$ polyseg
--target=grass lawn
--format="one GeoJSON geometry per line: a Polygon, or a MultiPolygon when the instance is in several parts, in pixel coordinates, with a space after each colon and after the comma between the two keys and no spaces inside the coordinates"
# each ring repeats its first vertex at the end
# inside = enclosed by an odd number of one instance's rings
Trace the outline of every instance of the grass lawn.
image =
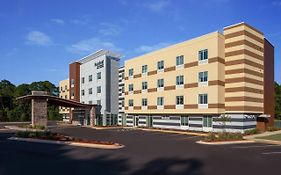
{"type": "Polygon", "coordinates": [[[274,135],[262,137],[256,137],[259,139],[274,140],[277,141],[281,141],[281,134],[276,134],[274,135]]]}

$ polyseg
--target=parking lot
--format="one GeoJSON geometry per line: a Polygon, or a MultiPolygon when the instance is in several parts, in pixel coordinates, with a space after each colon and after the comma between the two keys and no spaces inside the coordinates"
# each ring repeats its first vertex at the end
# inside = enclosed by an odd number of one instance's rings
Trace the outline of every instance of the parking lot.
{"type": "Polygon", "coordinates": [[[59,127],[52,130],[63,133],[71,136],[102,141],[114,141],[125,145],[124,148],[116,150],[107,150],[75,147],[58,145],[34,143],[10,141],[5,139],[13,134],[0,131],[0,174],[55,174],[61,173],[76,174],[84,174],[88,173],[95,174],[193,174],[199,175],[204,174],[213,175],[224,174],[277,174],[280,170],[279,166],[281,158],[281,146],[255,143],[247,144],[225,145],[218,146],[197,144],[196,141],[202,138],[199,136],[165,133],[148,131],[144,131],[133,129],[115,129],[97,130],[88,128],[76,127],[59,127]]]}

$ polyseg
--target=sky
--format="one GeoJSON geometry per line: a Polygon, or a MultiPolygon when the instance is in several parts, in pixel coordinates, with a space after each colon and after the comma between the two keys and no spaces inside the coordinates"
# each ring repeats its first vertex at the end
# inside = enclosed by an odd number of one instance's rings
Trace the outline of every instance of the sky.
{"type": "Polygon", "coordinates": [[[275,79],[280,85],[281,81],[281,0],[174,0],[71,0],[0,0],[0,80],[6,79],[17,85],[24,83],[30,83],[34,81],[43,81],[47,80],[57,85],[59,81],[68,77],[68,67],[70,63],[98,50],[103,49],[108,49],[122,54],[121,65],[128,59],[180,42],[205,34],[216,31],[222,31],[223,27],[244,21],[264,32],[266,38],[275,46],[275,79]]]}

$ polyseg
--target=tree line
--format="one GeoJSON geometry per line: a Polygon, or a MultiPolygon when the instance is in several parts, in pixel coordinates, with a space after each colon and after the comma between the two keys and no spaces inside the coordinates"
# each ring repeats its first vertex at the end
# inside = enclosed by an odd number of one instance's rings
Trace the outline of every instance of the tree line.
{"type": "MultiPolygon", "coordinates": [[[[7,80],[4,80],[0,81],[0,122],[7,121],[7,122],[20,121],[30,121],[31,119],[31,103],[21,102],[16,100],[16,98],[22,96],[31,94],[31,91],[46,91],[53,95],[58,96],[59,93],[58,89],[55,85],[48,81],[44,81],[34,82],[30,84],[21,84],[17,86],[16,86],[9,81],[7,80]]],[[[61,116],[59,114],[59,108],[56,106],[48,106],[48,119],[53,120],[61,120],[61,116]]]]}

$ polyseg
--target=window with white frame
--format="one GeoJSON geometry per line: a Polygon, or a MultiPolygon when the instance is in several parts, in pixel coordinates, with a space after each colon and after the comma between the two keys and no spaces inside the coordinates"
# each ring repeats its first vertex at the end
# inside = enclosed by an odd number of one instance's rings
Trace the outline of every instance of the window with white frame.
{"type": "Polygon", "coordinates": [[[205,50],[200,50],[198,53],[198,57],[199,61],[207,60],[208,58],[208,49],[203,49],[205,50]]]}
{"type": "Polygon", "coordinates": [[[184,105],[184,96],[176,96],[176,105],[184,105]]]}
{"type": "Polygon", "coordinates": [[[212,120],[213,122],[212,116],[203,116],[203,127],[212,127],[212,120]]]}
{"type": "Polygon", "coordinates": [[[184,126],[188,126],[188,116],[181,116],[181,125],[184,126]]]}
{"type": "Polygon", "coordinates": [[[128,105],[129,107],[133,107],[134,103],[133,99],[129,99],[128,101],[128,105]]]}
{"type": "Polygon", "coordinates": [[[147,90],[148,88],[147,82],[142,82],[142,90],[147,90]]]}
{"type": "Polygon", "coordinates": [[[90,83],[92,80],[92,75],[88,75],[90,76],[88,78],[90,83]]]}
{"type": "Polygon", "coordinates": [[[184,56],[182,55],[178,56],[176,58],[176,66],[179,66],[184,64],[184,56]]]}
{"type": "Polygon", "coordinates": [[[199,77],[198,81],[201,82],[207,82],[208,80],[208,71],[203,71],[205,72],[199,72],[199,77]]]}
{"type": "Polygon", "coordinates": [[[147,106],[147,98],[143,98],[142,101],[142,106],[147,106]]]}
{"type": "Polygon", "coordinates": [[[97,86],[97,93],[101,93],[101,86],[97,86]]]}
{"type": "Polygon", "coordinates": [[[184,83],[184,76],[182,75],[178,76],[176,78],[176,85],[183,85],[184,83]]]}
{"type": "Polygon", "coordinates": [[[88,91],[89,94],[92,94],[92,88],[89,88],[88,91]]]}
{"type": "Polygon", "coordinates": [[[157,97],[157,106],[163,106],[164,104],[164,97],[157,97]]]}
{"type": "Polygon", "coordinates": [[[97,75],[97,79],[100,80],[101,78],[101,72],[98,72],[97,75]]]}
{"type": "Polygon", "coordinates": [[[164,79],[158,79],[157,82],[157,87],[159,88],[163,88],[164,86],[164,79]]]}
{"type": "Polygon", "coordinates": [[[148,69],[147,70],[147,65],[143,65],[142,68],[142,74],[143,74],[147,73],[148,69]]]}
{"type": "Polygon", "coordinates": [[[162,60],[160,61],[158,61],[157,64],[157,69],[159,70],[163,70],[164,68],[164,61],[162,60]]]}
{"type": "Polygon", "coordinates": [[[134,71],[132,67],[130,70],[129,68],[129,77],[132,77],[134,73],[134,71]]]}
{"type": "Polygon", "coordinates": [[[198,103],[201,104],[208,104],[208,94],[199,94],[198,97],[198,103]]]}
{"type": "Polygon", "coordinates": [[[129,84],[128,87],[129,92],[132,92],[134,90],[133,85],[134,84],[129,84]]]}

